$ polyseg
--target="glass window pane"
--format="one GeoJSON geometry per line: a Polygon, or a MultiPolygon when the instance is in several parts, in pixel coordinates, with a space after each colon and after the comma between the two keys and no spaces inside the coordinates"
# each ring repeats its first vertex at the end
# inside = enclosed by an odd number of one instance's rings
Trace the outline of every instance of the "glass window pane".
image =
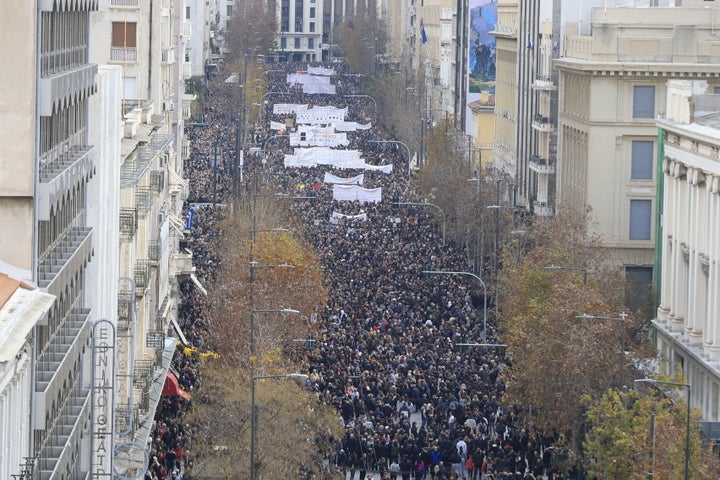
{"type": "Polygon", "coordinates": [[[650,180],[653,178],[653,149],[654,145],[652,141],[632,141],[631,179],[650,180]]]}
{"type": "Polygon", "coordinates": [[[633,118],[654,118],[655,114],[655,86],[633,86],[633,118]]]}
{"type": "Polygon", "coordinates": [[[630,233],[629,238],[632,240],[651,240],[651,208],[652,204],[651,200],[630,200],[630,233]]]}

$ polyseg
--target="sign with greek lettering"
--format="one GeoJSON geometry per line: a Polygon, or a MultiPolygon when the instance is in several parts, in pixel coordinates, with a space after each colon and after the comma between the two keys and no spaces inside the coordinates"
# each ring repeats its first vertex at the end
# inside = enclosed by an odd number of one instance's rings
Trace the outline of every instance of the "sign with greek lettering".
{"type": "Polygon", "coordinates": [[[91,411],[93,434],[92,439],[91,468],[91,479],[112,478],[112,471],[114,416],[114,394],[116,355],[115,348],[115,325],[107,320],[97,320],[93,326],[92,347],[93,370],[92,393],[92,407],[91,411]]]}

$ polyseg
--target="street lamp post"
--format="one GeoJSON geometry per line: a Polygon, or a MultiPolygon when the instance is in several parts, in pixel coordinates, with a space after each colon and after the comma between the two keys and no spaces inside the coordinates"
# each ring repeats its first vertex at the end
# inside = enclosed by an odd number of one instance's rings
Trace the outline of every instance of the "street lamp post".
{"type": "Polygon", "coordinates": [[[687,391],[686,429],[685,450],[684,480],[689,480],[690,437],[691,409],[690,403],[691,395],[691,385],[687,383],[663,381],[648,378],[647,378],[633,380],[637,383],[648,383],[656,385],[665,385],[677,387],[684,387],[687,391]]]}
{"type": "Polygon", "coordinates": [[[285,134],[275,134],[277,135],[273,135],[266,139],[266,140],[263,145],[262,154],[263,152],[263,158],[267,158],[267,151],[266,153],[267,144],[272,140],[278,138],[289,138],[289,135],[285,134]]]}
{"type": "Polygon", "coordinates": [[[470,272],[456,271],[422,271],[423,274],[433,274],[456,275],[463,275],[470,276],[479,281],[483,289],[484,293],[484,302],[483,325],[483,341],[484,343],[487,339],[487,289],[485,284],[481,277],[475,274],[470,272]]]}
{"type": "Polygon", "coordinates": [[[620,313],[618,318],[614,317],[600,316],[589,315],[585,314],[577,316],[574,318],[588,320],[606,320],[621,321],[621,334],[620,357],[620,388],[624,387],[624,368],[625,346],[625,320],[629,315],[624,311],[620,313]]]}
{"type": "Polygon", "coordinates": [[[251,390],[251,420],[250,471],[250,480],[256,480],[255,461],[257,425],[256,398],[256,384],[258,380],[267,379],[277,379],[284,378],[288,379],[305,380],[309,377],[305,374],[295,373],[288,373],[290,374],[270,375],[260,375],[252,377],[251,390]]]}
{"type": "Polygon", "coordinates": [[[583,267],[568,267],[553,265],[549,265],[549,266],[542,267],[547,270],[561,270],[578,271],[582,271],[583,273],[583,285],[586,286],[587,284],[587,269],[583,267]]]}
{"type": "Polygon", "coordinates": [[[441,213],[442,217],[442,246],[444,247],[446,243],[446,232],[445,213],[443,209],[437,205],[427,202],[393,202],[392,205],[403,205],[408,206],[412,205],[417,206],[426,206],[435,208],[441,213]]]}
{"type": "Polygon", "coordinates": [[[409,147],[404,143],[400,141],[392,140],[370,140],[369,143],[388,144],[397,144],[402,145],[406,149],[408,166],[407,169],[408,178],[412,177],[411,176],[411,155],[409,147]]]}

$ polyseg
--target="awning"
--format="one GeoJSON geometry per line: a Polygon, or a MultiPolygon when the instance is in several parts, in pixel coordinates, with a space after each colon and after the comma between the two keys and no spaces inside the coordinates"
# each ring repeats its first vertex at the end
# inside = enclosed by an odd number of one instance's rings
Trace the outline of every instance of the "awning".
{"type": "Polygon", "coordinates": [[[195,285],[203,294],[203,295],[207,296],[208,292],[207,291],[202,285],[197,278],[195,274],[191,274],[190,277],[191,280],[195,285]]]}
{"type": "Polygon", "coordinates": [[[188,346],[189,344],[176,319],[171,314],[170,318],[171,322],[183,345],[188,346]]]}
{"type": "Polygon", "coordinates": [[[172,371],[168,371],[163,388],[162,392],[162,396],[179,396],[187,400],[191,400],[191,395],[187,392],[182,389],[179,385],[178,379],[172,371]]]}
{"type": "Polygon", "coordinates": [[[184,222],[178,218],[175,214],[171,213],[169,213],[167,218],[168,218],[170,225],[180,234],[181,238],[184,238],[184,222]]]}

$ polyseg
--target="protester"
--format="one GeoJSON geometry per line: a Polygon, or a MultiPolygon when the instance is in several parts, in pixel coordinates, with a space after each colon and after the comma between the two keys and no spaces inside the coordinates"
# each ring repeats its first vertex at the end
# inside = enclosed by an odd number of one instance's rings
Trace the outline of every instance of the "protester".
{"type": "MultiPolygon", "coordinates": [[[[288,93],[268,95],[261,122],[251,126],[243,153],[242,184],[238,186],[239,172],[233,172],[235,158],[235,85],[224,83],[222,71],[211,85],[202,125],[190,128],[191,154],[184,167],[191,191],[186,210],[194,203],[193,224],[188,226],[186,247],[192,254],[199,278],[212,282],[220,262],[211,242],[225,209],[211,205],[227,203],[236,187],[241,195],[259,182],[273,182],[276,191],[292,196],[312,197],[289,203],[294,218],[303,224],[314,247],[321,256],[331,295],[320,316],[325,332],[309,356],[310,386],[321,399],[335,405],[345,425],[345,436],[338,440],[332,463],[343,478],[364,480],[366,472],[396,479],[434,480],[504,478],[561,478],[551,468],[547,446],[554,440],[519,422],[516,408],[499,403],[505,388],[506,359],[501,348],[458,344],[493,344],[496,325],[489,319],[485,333],[478,312],[483,294],[468,277],[448,274],[424,275],[423,271],[467,271],[470,267],[464,256],[450,245],[443,245],[442,234],[427,207],[397,204],[424,201],[407,177],[408,160],[398,144],[374,143],[393,139],[377,119],[374,103],[362,96],[362,89],[358,77],[344,75],[338,64],[331,80],[338,91],[335,95],[305,94],[300,86],[287,86],[286,74],[308,70],[308,64],[273,64],[273,70],[284,69],[285,73],[267,72],[268,91],[288,93]],[[349,107],[346,120],[372,124],[371,128],[348,133],[349,149],[358,149],[368,165],[393,165],[392,172],[335,168],[326,165],[303,168],[285,168],[284,156],[291,152],[286,138],[269,139],[277,133],[269,129],[270,121],[293,125],[293,115],[273,115],[273,103],[349,107]],[[381,202],[367,203],[333,200],[333,186],[322,181],[326,172],[345,178],[363,173],[366,188],[382,188],[381,202]],[[343,222],[331,222],[333,211],[346,216],[343,222]],[[251,149],[268,149],[255,157],[251,149]]],[[[190,464],[191,432],[184,422],[185,402],[164,398],[158,413],[151,454],[159,459],[150,468],[157,475],[161,469],[175,471],[190,464]]],[[[179,309],[181,326],[192,345],[201,348],[208,323],[203,316],[204,298],[189,281],[180,287],[184,299],[179,309]]],[[[201,383],[197,359],[179,348],[172,362],[182,388],[192,392],[201,383]]]]}

